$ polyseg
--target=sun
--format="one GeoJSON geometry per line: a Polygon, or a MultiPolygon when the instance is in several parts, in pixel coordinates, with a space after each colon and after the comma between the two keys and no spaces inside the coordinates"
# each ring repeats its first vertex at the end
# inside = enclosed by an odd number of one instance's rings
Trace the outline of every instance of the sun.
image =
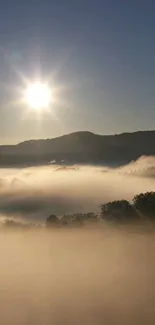
{"type": "Polygon", "coordinates": [[[50,105],[52,95],[51,91],[48,85],[40,82],[38,82],[30,84],[26,90],[26,100],[31,107],[35,109],[38,109],[48,107],[49,103],[50,105]]]}

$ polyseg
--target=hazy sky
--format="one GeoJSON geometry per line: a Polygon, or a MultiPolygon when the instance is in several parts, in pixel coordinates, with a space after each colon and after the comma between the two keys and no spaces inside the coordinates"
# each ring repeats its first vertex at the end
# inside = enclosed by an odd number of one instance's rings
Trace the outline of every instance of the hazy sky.
{"type": "Polygon", "coordinates": [[[26,139],[33,138],[52,137],[78,130],[88,130],[98,133],[108,134],[141,129],[155,129],[155,98],[154,94],[155,80],[155,2],[150,0],[39,0],[6,0],[1,3],[0,18],[0,143],[7,143],[16,142],[26,139]],[[50,79],[52,87],[59,89],[54,103],[50,108],[50,112],[44,112],[40,115],[36,112],[30,111],[28,106],[17,102],[21,96],[21,92],[25,86],[21,74],[30,81],[40,78],[45,81],[50,79]]]}

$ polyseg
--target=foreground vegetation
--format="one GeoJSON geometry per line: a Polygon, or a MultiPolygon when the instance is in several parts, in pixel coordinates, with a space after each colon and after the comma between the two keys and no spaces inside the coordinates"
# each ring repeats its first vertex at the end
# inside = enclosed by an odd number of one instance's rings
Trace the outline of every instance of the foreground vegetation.
{"type": "MultiPolygon", "coordinates": [[[[45,225],[47,228],[60,227],[66,227],[83,226],[87,224],[94,224],[101,221],[105,221],[109,223],[119,223],[117,224],[126,223],[130,223],[146,221],[155,221],[155,192],[148,192],[139,194],[134,197],[132,202],[125,200],[118,200],[112,201],[105,203],[100,206],[100,212],[97,214],[93,212],[83,213],[77,213],[64,215],[60,217],[56,216],[55,214],[51,214],[45,221],[45,225]]],[[[42,225],[32,224],[24,224],[20,222],[15,221],[11,219],[7,219],[1,223],[2,228],[12,229],[22,228],[26,229],[33,228],[42,227],[42,225]]]]}

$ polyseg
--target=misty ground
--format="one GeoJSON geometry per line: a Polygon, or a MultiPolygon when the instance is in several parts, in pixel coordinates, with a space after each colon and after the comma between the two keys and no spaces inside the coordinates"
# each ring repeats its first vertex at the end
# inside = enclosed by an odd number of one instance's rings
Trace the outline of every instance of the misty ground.
{"type": "MultiPolygon", "coordinates": [[[[119,227],[104,224],[82,229],[56,229],[51,230],[42,228],[34,230],[22,231],[0,230],[0,324],[5,325],[53,325],[62,324],[101,325],[126,324],[139,325],[155,323],[155,309],[154,305],[155,293],[155,261],[154,257],[155,245],[154,229],[148,227],[130,226],[123,226],[119,227]]],[[[19,169],[0,169],[0,209],[1,219],[9,218],[23,221],[43,223],[49,214],[55,213],[59,216],[66,213],[90,211],[99,211],[99,204],[115,199],[126,199],[131,200],[135,194],[155,189],[154,169],[155,159],[151,157],[142,157],[138,161],[122,167],[113,169],[107,167],[79,166],[63,169],[58,166],[39,167],[19,169]]]]}
{"type": "Polygon", "coordinates": [[[131,232],[126,228],[118,229],[105,227],[98,229],[80,230],[42,230],[27,232],[1,232],[0,241],[0,316],[2,325],[14,324],[18,325],[79,324],[105,324],[109,325],[118,324],[131,324],[135,325],[154,324],[155,320],[155,311],[154,306],[155,292],[154,288],[155,282],[155,264],[154,257],[155,245],[154,234],[143,231],[131,232]]]}

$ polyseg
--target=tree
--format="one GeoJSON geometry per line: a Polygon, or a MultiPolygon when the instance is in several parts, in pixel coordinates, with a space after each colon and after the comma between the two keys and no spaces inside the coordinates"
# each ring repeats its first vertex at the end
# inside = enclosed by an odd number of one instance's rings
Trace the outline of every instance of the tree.
{"type": "Polygon", "coordinates": [[[87,212],[89,213],[84,213],[83,217],[84,221],[89,222],[97,222],[98,220],[98,215],[93,212],[87,212]]]}
{"type": "Polygon", "coordinates": [[[71,214],[65,215],[61,218],[61,225],[64,226],[82,226],[84,224],[85,218],[85,214],[81,213],[75,213],[71,214]]]}
{"type": "Polygon", "coordinates": [[[2,224],[2,225],[4,228],[13,229],[11,230],[16,229],[14,230],[21,229],[29,229],[30,227],[30,225],[29,224],[25,224],[21,222],[16,221],[11,219],[6,219],[2,224]]]}
{"type": "Polygon", "coordinates": [[[57,226],[60,224],[58,217],[54,214],[50,215],[46,220],[46,224],[47,228],[49,228],[57,226]]]}
{"type": "Polygon", "coordinates": [[[94,222],[98,221],[98,217],[95,213],[91,212],[87,212],[89,213],[75,213],[63,216],[60,221],[62,226],[81,226],[85,223],[90,222],[94,222]]]}
{"type": "Polygon", "coordinates": [[[82,226],[84,223],[84,214],[80,213],[75,213],[74,215],[73,213],[72,223],[73,225],[78,226],[82,226]]]}
{"type": "Polygon", "coordinates": [[[139,211],[143,216],[151,218],[155,218],[155,192],[145,192],[147,193],[142,193],[135,196],[133,200],[134,205],[135,209],[139,211]]]}
{"type": "Polygon", "coordinates": [[[71,223],[72,219],[72,215],[66,215],[62,216],[62,218],[60,220],[61,225],[64,226],[69,226],[71,223]]]}
{"type": "Polygon", "coordinates": [[[133,207],[127,200],[117,200],[119,201],[114,201],[106,203],[100,206],[101,210],[101,218],[110,221],[124,221],[132,219],[137,215],[134,208],[133,207]]]}

